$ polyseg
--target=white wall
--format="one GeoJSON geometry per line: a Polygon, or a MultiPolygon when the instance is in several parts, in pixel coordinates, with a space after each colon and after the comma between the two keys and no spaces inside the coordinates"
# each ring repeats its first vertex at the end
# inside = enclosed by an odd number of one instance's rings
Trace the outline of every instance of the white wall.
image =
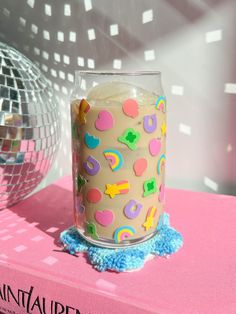
{"type": "Polygon", "coordinates": [[[61,1],[46,0],[0,0],[0,40],[15,47],[38,64],[47,77],[52,81],[61,111],[63,127],[61,148],[57,159],[50,173],[44,182],[44,186],[63,174],[70,173],[70,158],[69,94],[73,84],[73,74],[76,69],[102,69],[141,70],[156,69],[162,71],[164,88],[168,99],[168,147],[167,182],[169,186],[222,193],[236,194],[236,131],[235,127],[236,111],[236,60],[235,56],[236,46],[236,0],[230,0],[81,0],[61,1]]]}

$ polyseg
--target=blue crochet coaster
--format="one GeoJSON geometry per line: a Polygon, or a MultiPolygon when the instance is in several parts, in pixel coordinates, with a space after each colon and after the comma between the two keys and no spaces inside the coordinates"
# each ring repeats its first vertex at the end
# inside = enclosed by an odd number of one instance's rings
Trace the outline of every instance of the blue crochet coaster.
{"type": "Polygon", "coordinates": [[[170,226],[168,214],[164,213],[160,219],[157,229],[158,233],[150,239],[142,243],[131,246],[132,247],[114,249],[108,248],[102,248],[94,245],[88,242],[83,238],[81,237],[76,228],[73,226],[61,233],[60,239],[64,246],[64,249],[73,255],[79,252],[86,252],[89,262],[99,271],[112,270],[118,272],[122,272],[140,269],[144,266],[145,261],[152,255],[157,256],[168,256],[178,251],[183,244],[183,240],[182,235],[170,226]]]}

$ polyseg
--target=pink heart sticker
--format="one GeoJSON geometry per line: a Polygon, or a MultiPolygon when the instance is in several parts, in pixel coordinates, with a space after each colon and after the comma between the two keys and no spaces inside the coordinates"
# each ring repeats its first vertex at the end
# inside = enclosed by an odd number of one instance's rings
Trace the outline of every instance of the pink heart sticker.
{"type": "Polygon", "coordinates": [[[102,211],[97,210],[95,213],[95,218],[97,222],[101,225],[105,227],[109,226],[113,222],[114,216],[113,212],[110,210],[100,210],[102,211]]]}
{"type": "Polygon", "coordinates": [[[160,202],[163,202],[165,199],[165,185],[163,184],[162,183],[159,189],[159,197],[158,198],[160,202]]]}
{"type": "Polygon", "coordinates": [[[160,153],[161,147],[161,141],[158,139],[154,139],[156,138],[152,139],[151,139],[149,143],[149,150],[151,155],[154,156],[158,155],[160,153]]]}
{"type": "Polygon", "coordinates": [[[136,160],[133,167],[134,169],[134,173],[135,171],[136,176],[142,176],[143,172],[146,170],[147,166],[147,160],[145,158],[141,158],[137,160],[136,160]]]}
{"type": "Polygon", "coordinates": [[[108,130],[112,128],[114,124],[114,120],[112,115],[109,111],[105,110],[101,110],[98,115],[98,117],[95,122],[95,127],[100,131],[104,131],[108,130]]]}
{"type": "Polygon", "coordinates": [[[132,99],[127,99],[123,104],[122,108],[124,113],[126,113],[124,114],[130,117],[133,118],[137,117],[139,113],[138,110],[138,104],[136,100],[132,99]]]}

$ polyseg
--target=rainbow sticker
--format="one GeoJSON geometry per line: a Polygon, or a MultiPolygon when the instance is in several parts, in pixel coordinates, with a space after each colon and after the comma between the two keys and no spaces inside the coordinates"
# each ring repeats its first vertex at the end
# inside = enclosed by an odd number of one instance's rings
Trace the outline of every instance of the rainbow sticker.
{"type": "Polygon", "coordinates": [[[123,226],[118,228],[117,228],[114,234],[114,239],[116,243],[120,243],[122,241],[127,240],[125,239],[132,237],[135,233],[135,229],[130,226],[123,226]]]}
{"type": "Polygon", "coordinates": [[[109,150],[104,150],[104,152],[103,152],[106,159],[110,161],[110,166],[111,168],[114,172],[120,169],[124,162],[123,157],[119,151],[114,149],[107,149],[109,150]]]}
{"type": "Polygon", "coordinates": [[[163,112],[164,114],[166,111],[166,98],[163,96],[159,96],[156,102],[155,108],[163,112]]]}
{"type": "Polygon", "coordinates": [[[158,174],[161,174],[162,171],[164,166],[165,162],[166,159],[165,154],[162,154],[159,159],[158,162],[157,168],[158,174]]]}

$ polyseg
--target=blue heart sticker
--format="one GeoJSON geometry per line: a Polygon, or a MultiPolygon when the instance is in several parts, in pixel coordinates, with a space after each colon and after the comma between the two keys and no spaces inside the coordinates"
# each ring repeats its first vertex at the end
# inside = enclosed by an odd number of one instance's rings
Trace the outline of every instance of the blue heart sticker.
{"type": "Polygon", "coordinates": [[[100,146],[100,139],[94,136],[87,132],[86,132],[84,137],[84,141],[87,147],[91,149],[95,149],[99,144],[100,146]]]}

